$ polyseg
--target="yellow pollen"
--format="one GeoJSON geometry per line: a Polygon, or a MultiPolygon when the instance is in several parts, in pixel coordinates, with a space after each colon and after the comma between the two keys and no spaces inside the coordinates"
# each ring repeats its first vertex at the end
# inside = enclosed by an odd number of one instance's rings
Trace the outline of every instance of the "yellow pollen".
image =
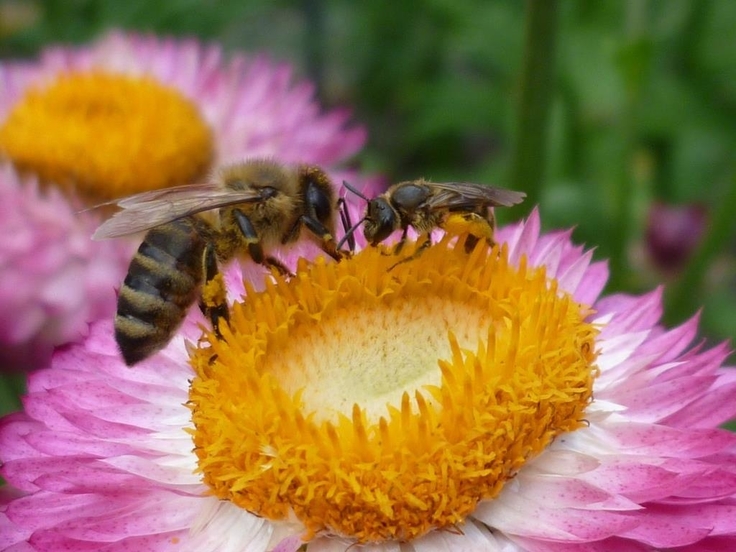
{"type": "MultiPolygon", "coordinates": [[[[203,479],[215,496],[274,521],[297,516],[310,534],[335,534],[363,543],[412,540],[432,530],[455,530],[483,500],[493,499],[527,461],[545,449],[557,435],[582,427],[595,373],[595,328],[585,320],[590,311],[563,291],[539,269],[509,266],[506,249],[478,247],[469,255],[446,239],[417,258],[390,269],[397,259],[371,247],[340,263],[301,261],[296,276],[288,281],[277,274],[261,293],[249,288],[246,301],[233,306],[229,327],[222,327],[222,340],[212,335],[190,353],[196,376],[190,389],[194,445],[203,479]]],[[[410,255],[417,244],[408,244],[402,255],[410,255]]]]}
{"type": "Polygon", "coordinates": [[[219,272],[208,282],[202,286],[201,295],[202,303],[208,307],[215,307],[226,304],[226,297],[227,293],[223,276],[221,272],[219,272]]]}
{"type": "Polygon", "coordinates": [[[107,200],[144,191],[190,182],[206,173],[213,155],[212,133],[194,103],[179,92],[149,77],[137,77],[99,72],[63,74],[46,87],[29,89],[21,100],[16,104],[0,127],[0,157],[7,157],[21,170],[32,172],[45,181],[52,182],[74,190],[92,200],[107,200]]]}

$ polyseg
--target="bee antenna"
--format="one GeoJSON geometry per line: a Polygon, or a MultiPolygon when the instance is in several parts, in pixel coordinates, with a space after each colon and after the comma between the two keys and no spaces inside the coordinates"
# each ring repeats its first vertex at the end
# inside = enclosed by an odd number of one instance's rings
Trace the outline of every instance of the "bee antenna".
{"type": "Polygon", "coordinates": [[[343,186],[347,189],[354,194],[367,202],[370,201],[364,194],[349,184],[347,181],[343,180],[343,186]]]}
{"type": "Polygon", "coordinates": [[[347,241],[351,239],[351,237],[361,224],[365,221],[367,217],[363,217],[347,230],[345,234],[340,240],[337,244],[336,248],[339,250],[343,244],[347,241]]]}

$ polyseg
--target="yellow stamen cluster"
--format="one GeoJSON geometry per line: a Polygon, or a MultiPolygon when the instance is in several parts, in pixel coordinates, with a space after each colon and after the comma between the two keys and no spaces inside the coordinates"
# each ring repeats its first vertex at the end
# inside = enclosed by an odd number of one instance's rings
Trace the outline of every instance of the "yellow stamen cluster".
{"type": "Polygon", "coordinates": [[[203,175],[208,170],[214,151],[211,132],[194,103],[175,90],[149,77],[137,77],[99,72],[63,74],[45,88],[31,88],[11,111],[0,128],[0,156],[8,158],[22,170],[32,172],[44,180],[72,188],[91,199],[102,200],[189,182],[203,175]]]}
{"type": "Polygon", "coordinates": [[[432,247],[416,259],[389,269],[397,259],[372,247],[341,263],[301,262],[296,277],[288,281],[278,276],[259,294],[249,288],[246,301],[235,305],[223,338],[191,350],[196,375],[189,393],[194,425],[193,438],[201,474],[214,495],[274,521],[296,515],[310,534],[338,534],[360,542],[407,541],[433,530],[451,530],[473,512],[479,501],[493,498],[529,459],[541,452],[559,434],[581,428],[595,373],[594,327],[585,321],[588,311],[563,292],[539,269],[509,266],[506,249],[477,247],[472,254],[446,240],[432,247]]]}

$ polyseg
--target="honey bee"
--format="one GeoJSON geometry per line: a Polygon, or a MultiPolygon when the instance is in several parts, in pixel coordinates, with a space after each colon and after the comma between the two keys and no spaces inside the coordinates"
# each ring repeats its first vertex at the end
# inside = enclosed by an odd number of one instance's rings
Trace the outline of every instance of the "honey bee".
{"type": "Polygon", "coordinates": [[[99,227],[93,236],[94,240],[112,238],[148,231],[132,260],[119,293],[115,321],[115,337],[125,363],[131,366],[147,358],[165,346],[179,327],[191,305],[200,297],[200,307],[218,334],[220,320],[229,320],[222,277],[217,266],[241,256],[288,274],[288,269],[266,253],[277,247],[296,242],[305,226],[308,236],[334,259],[341,259],[335,240],[336,193],[328,177],[322,169],[312,165],[289,167],[268,159],[256,159],[223,167],[211,182],[145,192],[114,202],[121,209],[99,227]]]}
{"type": "Polygon", "coordinates": [[[406,242],[408,230],[411,226],[421,234],[422,243],[412,256],[400,262],[404,262],[414,258],[431,245],[431,232],[438,228],[458,234],[467,233],[465,244],[466,251],[471,252],[481,238],[492,245],[495,228],[494,206],[510,206],[520,203],[525,197],[526,193],[494,187],[465,182],[435,183],[421,179],[398,183],[389,187],[385,193],[370,199],[344,181],[343,185],[350,191],[367,202],[366,214],[346,232],[338,247],[362,224],[365,238],[371,246],[376,246],[387,239],[395,231],[401,229],[402,235],[392,252],[398,255],[406,242]]]}

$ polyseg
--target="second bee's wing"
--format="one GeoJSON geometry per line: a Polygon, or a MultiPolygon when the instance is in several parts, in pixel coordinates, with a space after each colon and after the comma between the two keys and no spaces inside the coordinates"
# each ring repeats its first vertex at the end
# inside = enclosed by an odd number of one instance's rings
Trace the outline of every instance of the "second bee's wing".
{"type": "Polygon", "coordinates": [[[92,237],[97,240],[118,237],[138,233],[181,218],[201,212],[240,203],[252,203],[268,199],[273,193],[273,188],[258,188],[252,187],[239,190],[225,188],[213,183],[181,186],[145,192],[105,204],[114,204],[122,208],[98,227],[92,237]]]}
{"type": "Polygon", "coordinates": [[[522,192],[472,183],[451,182],[447,183],[429,183],[434,192],[427,201],[428,205],[432,208],[441,209],[453,209],[472,208],[484,203],[493,206],[511,206],[522,202],[526,195],[522,192]]]}

